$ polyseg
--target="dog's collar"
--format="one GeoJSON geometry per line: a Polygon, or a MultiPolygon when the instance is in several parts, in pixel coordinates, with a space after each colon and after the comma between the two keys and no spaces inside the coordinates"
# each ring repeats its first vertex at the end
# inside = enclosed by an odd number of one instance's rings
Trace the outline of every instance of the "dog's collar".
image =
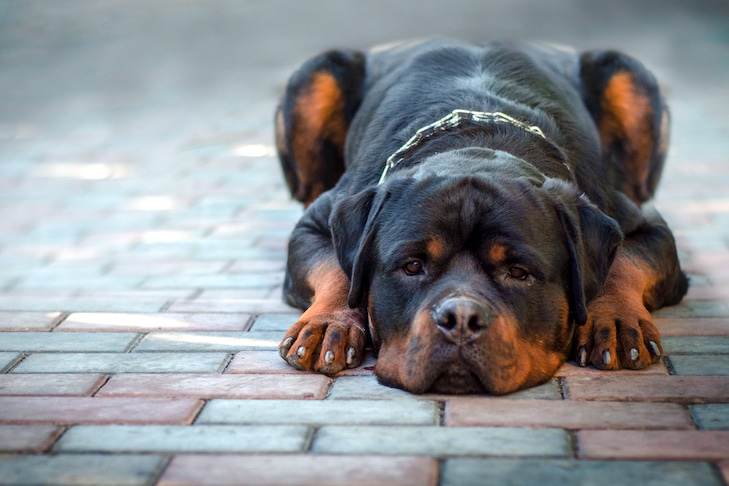
{"type": "MultiPolygon", "coordinates": [[[[483,112],[459,109],[455,109],[448,115],[432,123],[421,128],[402,146],[389,157],[377,185],[384,183],[390,171],[403,161],[405,153],[411,150],[426,140],[438,133],[459,127],[467,122],[480,124],[497,123],[506,123],[538,136],[546,140],[548,140],[539,126],[531,126],[501,112],[483,112]]],[[[569,171],[568,166],[564,164],[569,171]]]]}

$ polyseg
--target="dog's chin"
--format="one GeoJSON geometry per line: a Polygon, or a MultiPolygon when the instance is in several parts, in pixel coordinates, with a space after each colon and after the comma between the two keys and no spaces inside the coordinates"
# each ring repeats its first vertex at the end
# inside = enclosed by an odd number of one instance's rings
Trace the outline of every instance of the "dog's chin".
{"type": "Polygon", "coordinates": [[[462,368],[461,369],[449,370],[440,375],[434,382],[427,391],[433,393],[454,394],[482,394],[487,393],[486,389],[478,378],[478,377],[466,369],[462,368]]]}

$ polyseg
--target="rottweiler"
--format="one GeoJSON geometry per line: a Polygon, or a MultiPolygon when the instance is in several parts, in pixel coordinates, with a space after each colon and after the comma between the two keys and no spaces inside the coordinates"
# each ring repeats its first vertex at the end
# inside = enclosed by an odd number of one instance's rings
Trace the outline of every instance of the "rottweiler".
{"type": "Polygon", "coordinates": [[[278,352],[292,367],[332,375],[361,364],[368,344],[377,354],[375,373],[381,383],[413,392],[504,394],[546,382],[567,359],[606,370],[641,369],[660,360],[663,350],[650,311],[680,302],[689,284],[679,264],[674,237],[663,219],[647,201],[653,197],[662,171],[669,138],[669,113],[654,77],[638,60],[613,50],[574,51],[560,47],[501,41],[479,46],[443,39],[392,45],[367,51],[333,50],[312,58],[291,76],[275,116],[276,146],[290,193],[308,208],[291,234],[283,299],[305,311],[284,336],[278,352]]]}

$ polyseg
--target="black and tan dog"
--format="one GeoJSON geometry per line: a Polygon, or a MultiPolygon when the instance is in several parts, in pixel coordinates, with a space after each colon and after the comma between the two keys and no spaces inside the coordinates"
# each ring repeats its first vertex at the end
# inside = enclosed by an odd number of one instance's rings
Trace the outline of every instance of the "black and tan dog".
{"type": "Polygon", "coordinates": [[[331,51],[306,62],[291,78],[276,117],[277,149],[292,195],[308,207],[290,239],[285,299],[306,311],[287,332],[279,348],[281,356],[294,367],[329,374],[360,365],[368,340],[379,354],[375,372],[382,383],[415,392],[486,393],[502,394],[545,382],[571,354],[580,365],[591,364],[602,369],[641,369],[660,359],[663,350],[649,311],[679,302],[688,286],[680,269],[673,236],[659,215],[641,205],[655,194],[668,142],[668,114],[653,76],[636,60],[614,51],[570,52],[560,49],[512,43],[493,43],[481,48],[445,40],[390,46],[369,52],[331,51]]]}

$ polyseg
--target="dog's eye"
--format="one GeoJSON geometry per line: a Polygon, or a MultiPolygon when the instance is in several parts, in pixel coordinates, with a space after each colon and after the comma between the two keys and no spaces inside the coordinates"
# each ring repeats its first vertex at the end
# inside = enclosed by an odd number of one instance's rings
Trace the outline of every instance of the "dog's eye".
{"type": "Polygon", "coordinates": [[[521,280],[525,280],[529,275],[528,271],[520,267],[510,267],[509,269],[508,276],[513,279],[521,280]]]}
{"type": "Polygon", "coordinates": [[[411,260],[402,267],[404,272],[409,276],[413,276],[418,275],[424,273],[422,261],[418,260],[411,260]]]}

